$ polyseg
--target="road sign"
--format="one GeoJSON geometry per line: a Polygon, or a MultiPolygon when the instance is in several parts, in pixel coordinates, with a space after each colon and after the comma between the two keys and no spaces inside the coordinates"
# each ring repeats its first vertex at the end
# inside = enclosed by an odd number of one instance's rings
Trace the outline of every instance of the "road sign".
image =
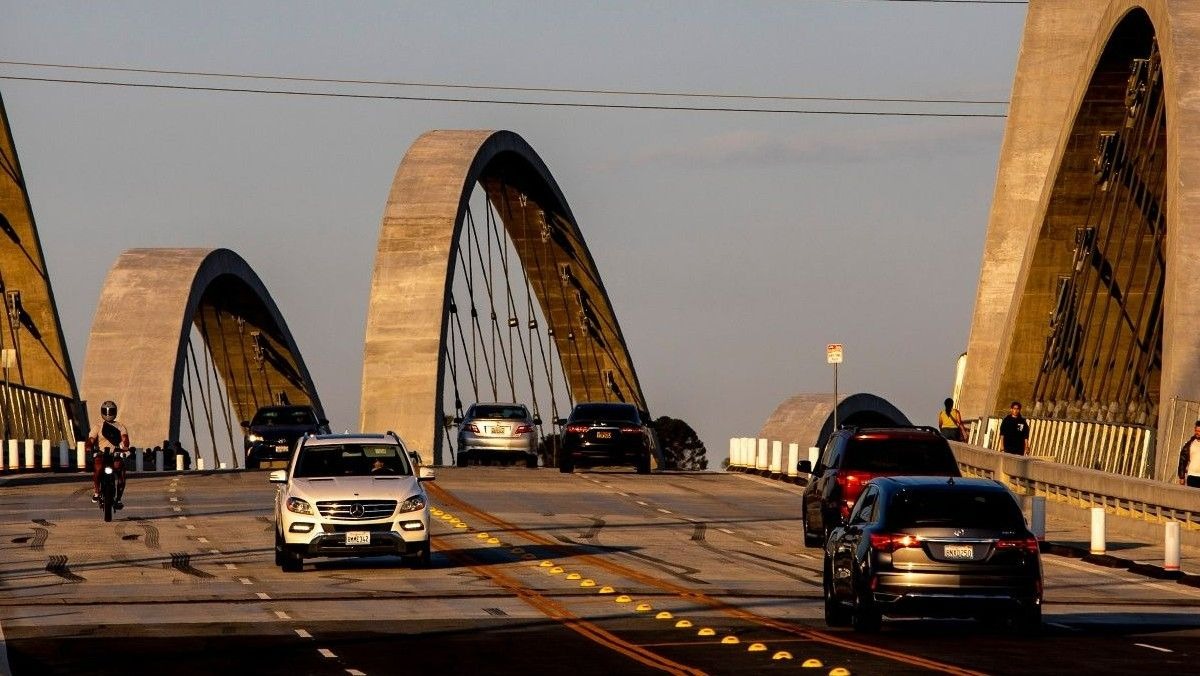
{"type": "Polygon", "coordinates": [[[843,360],[843,344],[827,344],[827,363],[832,364],[840,364],[843,360]]]}

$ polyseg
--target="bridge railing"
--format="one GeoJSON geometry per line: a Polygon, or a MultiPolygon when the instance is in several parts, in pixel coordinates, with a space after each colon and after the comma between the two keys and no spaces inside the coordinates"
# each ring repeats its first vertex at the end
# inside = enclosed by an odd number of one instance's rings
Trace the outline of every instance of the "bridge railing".
{"type": "Polygon", "coordinates": [[[0,435],[5,440],[44,439],[59,440],[68,439],[73,442],[75,435],[72,416],[73,401],[67,397],[12,383],[0,382],[0,435]]]}
{"type": "MultiPolygon", "coordinates": [[[[1155,430],[1147,426],[1064,419],[1027,418],[1030,426],[1029,456],[1054,462],[1133,478],[1150,479],[1154,474],[1155,430]]],[[[970,429],[969,444],[995,451],[1001,450],[999,428],[1003,418],[988,417],[969,421],[970,429]]]]}

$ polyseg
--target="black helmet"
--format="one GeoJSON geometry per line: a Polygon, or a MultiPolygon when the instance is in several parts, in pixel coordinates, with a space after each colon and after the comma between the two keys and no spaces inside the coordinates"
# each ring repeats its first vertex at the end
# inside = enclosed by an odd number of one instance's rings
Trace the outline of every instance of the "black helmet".
{"type": "Polygon", "coordinates": [[[100,408],[101,415],[104,420],[108,422],[111,422],[116,419],[117,413],[117,407],[116,403],[110,400],[106,400],[102,404],[100,408]]]}

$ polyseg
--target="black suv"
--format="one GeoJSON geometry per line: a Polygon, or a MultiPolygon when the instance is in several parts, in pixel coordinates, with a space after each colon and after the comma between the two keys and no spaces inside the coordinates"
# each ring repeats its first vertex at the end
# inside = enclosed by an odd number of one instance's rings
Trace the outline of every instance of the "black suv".
{"type": "Polygon", "coordinates": [[[595,402],[576,404],[568,419],[558,421],[563,427],[559,452],[559,470],[564,473],[571,473],[577,464],[605,464],[634,465],[639,474],[650,473],[653,432],[644,422],[637,408],[633,404],[621,403],[595,402]]]}
{"type": "Polygon", "coordinates": [[[318,434],[329,434],[328,420],[318,417],[312,407],[293,405],[261,406],[251,420],[240,422],[244,430],[245,469],[257,469],[262,462],[276,460],[288,461],[298,439],[309,433],[318,434]]]}
{"type": "Polygon", "coordinates": [[[957,462],[946,440],[936,428],[904,426],[881,428],[844,428],[832,434],[815,467],[810,469],[808,460],[798,462],[798,471],[813,474],[802,495],[802,516],[804,544],[809,547],[819,547],[823,545],[830,530],[842,524],[866,483],[876,476],[911,475],[942,476],[961,476],[957,462]]]}

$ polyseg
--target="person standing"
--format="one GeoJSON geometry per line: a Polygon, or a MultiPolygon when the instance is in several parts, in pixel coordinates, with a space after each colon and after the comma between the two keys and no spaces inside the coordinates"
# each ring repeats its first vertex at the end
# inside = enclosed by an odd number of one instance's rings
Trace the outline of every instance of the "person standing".
{"type": "Polygon", "coordinates": [[[1178,480],[1181,485],[1200,488],[1200,420],[1196,420],[1193,437],[1187,440],[1181,448],[1178,472],[1178,480]]]}
{"type": "Polygon", "coordinates": [[[966,429],[962,421],[961,415],[959,411],[953,407],[954,402],[952,398],[946,398],[944,401],[944,408],[938,413],[938,426],[943,436],[948,440],[966,442],[968,437],[966,429]]]}
{"type": "Polygon", "coordinates": [[[1010,414],[1004,418],[1001,423],[999,432],[1002,439],[1003,452],[1011,454],[1024,455],[1028,452],[1029,423],[1021,414],[1022,405],[1017,401],[1013,401],[1010,406],[1010,414]]]}

